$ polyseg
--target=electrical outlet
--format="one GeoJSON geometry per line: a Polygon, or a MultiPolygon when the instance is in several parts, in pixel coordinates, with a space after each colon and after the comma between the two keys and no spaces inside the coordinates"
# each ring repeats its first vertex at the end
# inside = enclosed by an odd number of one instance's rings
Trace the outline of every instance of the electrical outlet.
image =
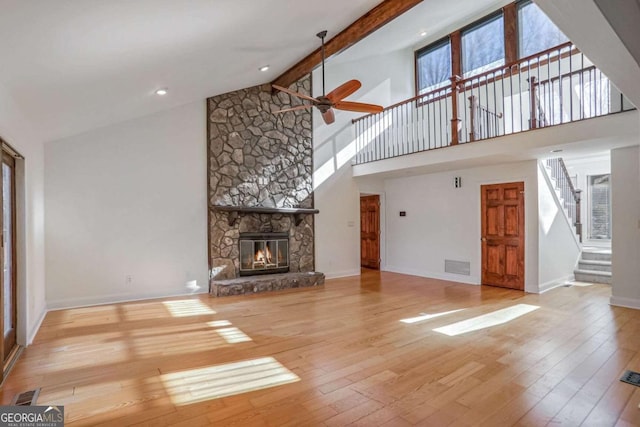
{"type": "Polygon", "coordinates": [[[131,284],[133,281],[133,277],[132,275],[129,275],[125,276],[125,283],[127,284],[131,284]]]}

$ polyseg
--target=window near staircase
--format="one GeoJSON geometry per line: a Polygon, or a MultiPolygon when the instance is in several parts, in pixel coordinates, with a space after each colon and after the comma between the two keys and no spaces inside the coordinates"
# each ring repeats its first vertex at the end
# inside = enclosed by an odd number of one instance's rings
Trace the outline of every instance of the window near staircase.
{"type": "Polygon", "coordinates": [[[544,13],[541,9],[531,1],[527,0],[518,3],[518,49],[520,58],[522,58],[530,56],[566,42],[569,40],[544,13]]]}
{"type": "Polygon", "coordinates": [[[594,175],[588,177],[589,189],[589,238],[595,240],[611,240],[611,201],[610,174],[594,175]]]}
{"type": "Polygon", "coordinates": [[[464,79],[492,69],[501,65],[505,64],[504,18],[501,12],[487,17],[479,23],[475,24],[462,31],[462,69],[464,79]]]}
{"type": "Polygon", "coordinates": [[[449,37],[445,38],[416,52],[416,67],[418,90],[419,95],[445,86],[450,85],[451,67],[451,46],[449,37]]]}

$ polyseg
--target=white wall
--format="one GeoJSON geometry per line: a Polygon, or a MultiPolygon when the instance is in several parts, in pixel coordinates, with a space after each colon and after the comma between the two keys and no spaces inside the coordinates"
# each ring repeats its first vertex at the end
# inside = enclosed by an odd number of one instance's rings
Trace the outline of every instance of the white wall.
{"type": "Polygon", "coordinates": [[[640,3],[636,0],[618,0],[614,1],[608,0],[595,0],[596,4],[612,27],[629,52],[640,65],[640,28],[637,26],[640,21],[640,3]]]}
{"type": "Polygon", "coordinates": [[[45,151],[46,260],[47,304],[49,308],[57,308],[207,291],[207,214],[205,101],[201,101],[149,116],[91,131],[87,133],[47,144],[45,151]]]}
{"type": "MultiPolygon", "coordinates": [[[[316,269],[324,273],[328,278],[360,274],[360,251],[359,196],[362,191],[352,177],[351,159],[355,153],[355,135],[351,120],[363,114],[336,111],[336,121],[329,126],[325,125],[320,115],[314,109],[314,168],[315,206],[320,210],[320,214],[316,215],[316,269]]],[[[341,84],[352,79],[359,79],[363,87],[347,100],[375,103],[386,106],[413,96],[413,51],[406,49],[354,62],[338,63],[329,61],[326,66],[326,91],[329,92],[341,84]]],[[[314,97],[322,93],[322,79],[320,68],[313,72],[313,89],[314,97]]]]}
{"type": "Polygon", "coordinates": [[[560,285],[573,278],[573,272],[581,252],[581,248],[574,231],[574,227],[567,216],[555,190],[554,184],[544,169],[541,163],[538,172],[538,277],[540,292],[560,285]]]}
{"type": "Polygon", "coordinates": [[[386,198],[387,270],[402,273],[475,284],[481,283],[481,206],[480,185],[508,182],[525,181],[525,291],[538,293],[538,240],[537,161],[522,162],[386,180],[385,190],[386,198]],[[470,262],[471,276],[444,273],[444,259],[470,262]],[[462,177],[462,188],[455,189],[453,183],[456,176],[462,177]],[[406,211],[406,217],[399,217],[399,211],[406,211]]]}
{"type": "Polygon", "coordinates": [[[640,150],[638,146],[611,150],[613,235],[612,242],[612,270],[613,276],[611,304],[640,309],[640,166],[640,150]]]}
{"type": "Polygon", "coordinates": [[[17,206],[17,253],[18,257],[17,292],[18,317],[17,334],[18,344],[25,345],[31,343],[46,312],[45,297],[44,252],[44,191],[43,187],[44,165],[44,151],[41,136],[36,133],[33,126],[22,113],[13,101],[9,93],[0,86],[0,136],[17,150],[26,160],[16,162],[17,206]]]}

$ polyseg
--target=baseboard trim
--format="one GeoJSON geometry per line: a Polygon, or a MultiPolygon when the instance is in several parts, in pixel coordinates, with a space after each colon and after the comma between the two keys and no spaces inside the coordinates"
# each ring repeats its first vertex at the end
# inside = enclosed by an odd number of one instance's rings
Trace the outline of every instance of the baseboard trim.
{"type": "Polygon", "coordinates": [[[455,282],[473,285],[480,285],[480,281],[479,278],[472,276],[466,276],[442,273],[438,273],[422,270],[405,268],[401,268],[393,266],[386,266],[385,271],[428,278],[455,282]]]}
{"type": "Polygon", "coordinates": [[[353,270],[348,270],[335,272],[325,273],[325,279],[335,279],[347,277],[358,276],[362,273],[360,269],[355,269],[353,270]]]}
{"type": "Polygon", "coordinates": [[[47,305],[48,311],[53,311],[66,309],[87,307],[129,302],[176,297],[185,296],[190,296],[202,294],[208,294],[208,288],[197,292],[183,292],[156,294],[146,294],[132,295],[120,294],[90,297],[86,297],[69,299],[48,301],[47,305]]]}
{"type": "Polygon", "coordinates": [[[613,294],[610,298],[610,305],[628,308],[636,309],[640,310],[640,299],[623,297],[613,296],[613,294]]]}
{"type": "Polygon", "coordinates": [[[34,326],[32,327],[27,336],[27,340],[26,345],[27,346],[31,345],[45,318],[48,311],[47,307],[45,305],[41,311],[40,315],[34,326]]]}
{"type": "Polygon", "coordinates": [[[543,293],[564,285],[567,282],[575,280],[574,274],[569,275],[562,278],[552,280],[539,285],[539,292],[537,292],[541,294],[543,293]]]}

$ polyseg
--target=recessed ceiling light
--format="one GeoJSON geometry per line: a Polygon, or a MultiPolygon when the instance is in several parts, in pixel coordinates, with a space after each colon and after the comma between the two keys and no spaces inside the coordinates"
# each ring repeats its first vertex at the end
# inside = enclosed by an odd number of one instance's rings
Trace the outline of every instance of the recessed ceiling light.
{"type": "Polygon", "coordinates": [[[420,34],[421,37],[425,37],[427,35],[427,31],[421,31],[420,34]]]}
{"type": "Polygon", "coordinates": [[[268,66],[270,65],[264,65],[259,68],[259,71],[264,72],[268,71],[270,67],[268,66]]]}
{"type": "Polygon", "coordinates": [[[168,89],[166,88],[161,88],[157,90],[156,90],[155,94],[161,96],[163,96],[167,94],[168,93],[168,89]]]}

